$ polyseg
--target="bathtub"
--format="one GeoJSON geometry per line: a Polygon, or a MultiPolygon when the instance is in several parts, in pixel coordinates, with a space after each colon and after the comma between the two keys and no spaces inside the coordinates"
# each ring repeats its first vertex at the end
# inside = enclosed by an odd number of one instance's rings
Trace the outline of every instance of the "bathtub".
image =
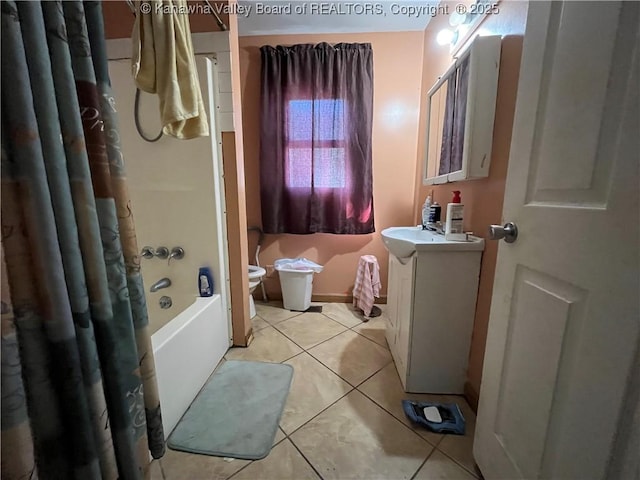
{"type": "Polygon", "coordinates": [[[172,320],[152,335],[151,339],[155,360],[157,380],[161,405],[164,431],[167,438],[230,346],[229,326],[226,312],[223,308],[221,296],[217,294],[210,297],[197,297],[194,303],[179,314],[172,320]]]}

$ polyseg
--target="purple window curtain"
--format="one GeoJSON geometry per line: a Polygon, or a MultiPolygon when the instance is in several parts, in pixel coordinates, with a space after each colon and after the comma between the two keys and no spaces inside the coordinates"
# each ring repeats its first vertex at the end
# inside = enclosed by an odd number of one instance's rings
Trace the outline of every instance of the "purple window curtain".
{"type": "Polygon", "coordinates": [[[466,102],[468,93],[469,75],[469,56],[467,56],[456,69],[447,82],[447,93],[444,118],[439,173],[441,175],[461,170],[462,166],[462,161],[466,115],[466,102]]]}
{"type": "Polygon", "coordinates": [[[462,159],[464,143],[464,138],[466,114],[466,104],[469,82],[469,55],[462,62],[457,70],[457,76],[455,102],[453,129],[451,141],[451,149],[450,172],[458,171],[462,169],[462,159]]]}
{"type": "Polygon", "coordinates": [[[260,168],[263,232],[305,234],[319,232],[341,234],[366,234],[375,232],[372,187],[372,149],[371,145],[373,98],[373,52],[370,44],[322,44],[315,45],[261,46],[262,74],[260,168]]]}

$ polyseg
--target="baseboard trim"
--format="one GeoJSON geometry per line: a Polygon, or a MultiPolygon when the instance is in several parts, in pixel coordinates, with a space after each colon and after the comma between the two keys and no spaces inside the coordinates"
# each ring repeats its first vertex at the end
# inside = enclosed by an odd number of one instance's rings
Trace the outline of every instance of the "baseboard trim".
{"type": "MultiPolygon", "coordinates": [[[[312,296],[312,301],[316,302],[331,303],[353,303],[353,295],[327,294],[317,294],[312,296]]],[[[375,299],[375,304],[387,304],[387,296],[383,296],[375,299]]]]}
{"type": "MultiPolygon", "coordinates": [[[[337,294],[312,294],[312,302],[331,303],[353,303],[353,295],[337,294]]],[[[273,292],[268,294],[269,300],[282,300],[282,296],[280,292],[273,292]]],[[[387,295],[375,299],[375,304],[387,304],[387,295]]],[[[255,291],[254,294],[255,297],[255,291]]]]}
{"type": "Polygon", "coordinates": [[[464,386],[464,396],[467,402],[473,411],[477,414],[479,398],[479,394],[471,384],[467,381],[464,386]]]}
{"type": "Polygon", "coordinates": [[[244,343],[241,345],[234,344],[231,346],[236,347],[244,347],[244,348],[248,347],[253,340],[253,329],[251,326],[249,330],[247,333],[244,338],[244,343]]]}
{"type": "Polygon", "coordinates": [[[312,294],[312,302],[335,303],[353,303],[353,295],[326,294],[312,294]]]}

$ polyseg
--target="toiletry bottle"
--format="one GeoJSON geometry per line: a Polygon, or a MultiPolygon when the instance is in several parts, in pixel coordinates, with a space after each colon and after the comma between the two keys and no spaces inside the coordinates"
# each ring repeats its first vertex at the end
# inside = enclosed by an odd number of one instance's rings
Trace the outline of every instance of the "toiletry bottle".
{"type": "Polygon", "coordinates": [[[198,283],[199,293],[201,297],[209,297],[213,295],[214,291],[214,285],[213,276],[210,267],[200,267],[198,275],[198,283]]]}
{"type": "Polygon", "coordinates": [[[431,205],[432,201],[431,199],[431,195],[428,195],[426,199],[422,208],[422,229],[426,229],[427,225],[429,222],[429,218],[431,205]]]}
{"type": "Polygon", "coordinates": [[[431,206],[429,216],[428,224],[434,226],[441,220],[441,206],[436,202],[434,202],[431,206]]]}
{"type": "Polygon", "coordinates": [[[447,205],[447,209],[445,229],[445,238],[448,240],[460,240],[464,239],[463,220],[463,210],[464,206],[461,202],[460,191],[453,191],[453,197],[452,202],[447,205]]]}

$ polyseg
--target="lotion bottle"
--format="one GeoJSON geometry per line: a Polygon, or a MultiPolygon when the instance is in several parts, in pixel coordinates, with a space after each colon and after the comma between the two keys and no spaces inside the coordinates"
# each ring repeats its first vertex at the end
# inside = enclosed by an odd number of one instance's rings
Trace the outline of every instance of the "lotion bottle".
{"type": "Polygon", "coordinates": [[[453,191],[453,198],[450,204],[448,203],[447,208],[445,228],[445,240],[464,240],[465,238],[463,226],[463,222],[464,206],[461,202],[460,191],[453,191]]]}

